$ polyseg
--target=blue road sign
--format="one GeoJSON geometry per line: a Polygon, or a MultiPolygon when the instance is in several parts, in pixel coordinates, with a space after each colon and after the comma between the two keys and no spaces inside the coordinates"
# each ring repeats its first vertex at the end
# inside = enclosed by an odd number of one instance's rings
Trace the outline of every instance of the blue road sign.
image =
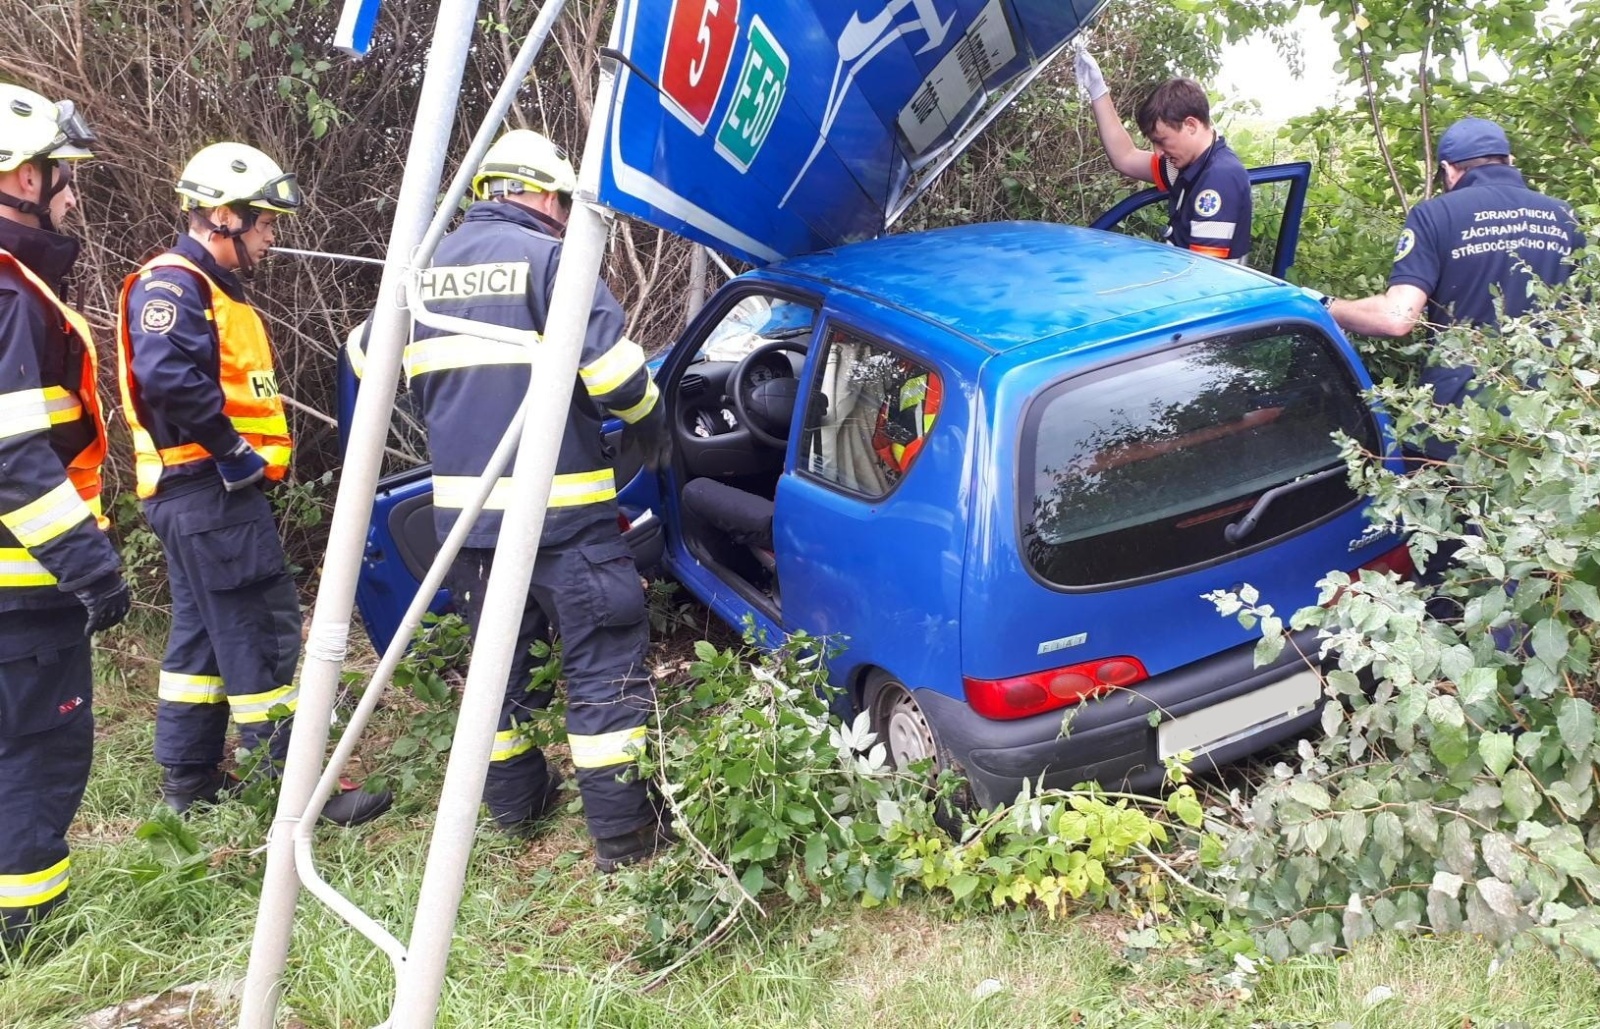
{"type": "Polygon", "coordinates": [[[627,67],[619,69],[615,102],[611,109],[600,199],[609,206],[757,264],[878,235],[914,174],[936,162],[1012,81],[1047,59],[1076,34],[1106,0],[622,0],[618,16],[627,67]]]}
{"type": "Polygon", "coordinates": [[[345,0],[335,34],[334,46],[356,57],[365,56],[370,49],[381,0],[345,0]]]}

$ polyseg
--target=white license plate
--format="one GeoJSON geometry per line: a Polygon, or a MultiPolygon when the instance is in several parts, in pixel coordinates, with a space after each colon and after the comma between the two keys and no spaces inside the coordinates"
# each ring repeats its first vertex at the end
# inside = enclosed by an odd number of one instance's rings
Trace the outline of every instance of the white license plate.
{"type": "Polygon", "coordinates": [[[1310,711],[1321,697],[1322,683],[1316,672],[1308,669],[1271,685],[1163,723],[1158,728],[1158,757],[1163,760],[1186,750],[1197,756],[1263,731],[1310,711]]]}

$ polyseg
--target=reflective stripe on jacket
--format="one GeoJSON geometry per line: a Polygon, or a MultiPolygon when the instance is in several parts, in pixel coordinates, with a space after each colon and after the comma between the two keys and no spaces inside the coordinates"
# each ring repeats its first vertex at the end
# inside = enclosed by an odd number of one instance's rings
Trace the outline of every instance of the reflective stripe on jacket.
{"type": "MultiPolygon", "coordinates": [[[[152,259],[125,281],[119,305],[119,377],[124,411],[134,443],[137,493],[143,499],[157,494],[168,471],[184,469],[218,456],[180,427],[168,429],[173,438],[157,438],[144,415],[148,411],[134,372],[134,330],[130,325],[130,301],[135,288],[159,268],[181,268],[206,287],[205,316],[216,339],[216,380],[222,391],[222,413],[238,434],[267,462],[265,476],[270,480],[284,479],[292,456],[292,442],[276,377],[274,358],[268,335],[259,313],[247,302],[234,299],[207,272],[181,254],[169,251],[152,259]]],[[[162,298],[141,307],[140,334],[161,334],[164,319],[176,319],[176,301],[162,298]]]]}
{"type": "Polygon", "coordinates": [[[32,318],[8,317],[0,332],[0,516],[0,611],[27,608],[54,608],[77,604],[68,592],[115,570],[120,562],[103,531],[101,468],[106,450],[106,437],[97,391],[97,361],[89,326],[33,269],[9,251],[0,248],[0,286],[36,306],[32,318]],[[46,338],[34,338],[42,320],[46,338]]]}

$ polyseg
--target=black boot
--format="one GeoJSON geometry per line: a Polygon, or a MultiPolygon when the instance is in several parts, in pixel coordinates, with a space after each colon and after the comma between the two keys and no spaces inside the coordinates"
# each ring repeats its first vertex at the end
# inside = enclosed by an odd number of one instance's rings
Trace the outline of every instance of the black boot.
{"type": "Polygon", "coordinates": [[[237,792],[240,784],[218,768],[202,766],[163,767],[161,789],[163,801],[177,814],[183,815],[196,804],[212,805],[237,792]]]}
{"type": "Polygon", "coordinates": [[[561,804],[560,794],[565,778],[552,767],[546,771],[546,782],[544,790],[521,812],[498,810],[490,797],[490,810],[500,831],[513,838],[526,839],[535,835],[544,819],[561,804]]]}
{"type": "Polygon", "coordinates": [[[623,867],[636,864],[649,858],[659,851],[677,842],[678,838],[663,821],[654,821],[629,833],[618,836],[596,839],[595,844],[596,853],[595,862],[599,872],[609,874],[623,867]]]}
{"type": "Polygon", "coordinates": [[[378,793],[368,792],[354,785],[341,782],[344,791],[330,797],[324,805],[320,820],[345,828],[361,825],[378,817],[392,807],[393,797],[389,790],[378,793]]]}

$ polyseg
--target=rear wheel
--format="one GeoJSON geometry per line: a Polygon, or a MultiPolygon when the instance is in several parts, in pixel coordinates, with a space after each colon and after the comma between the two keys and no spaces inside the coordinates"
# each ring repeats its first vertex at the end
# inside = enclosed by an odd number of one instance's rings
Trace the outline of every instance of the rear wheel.
{"type": "MultiPolygon", "coordinates": [[[[927,763],[930,789],[939,773],[953,768],[951,757],[940,745],[929,721],[911,691],[902,683],[887,673],[878,670],[869,677],[864,692],[864,709],[869,712],[872,730],[887,749],[889,763],[897,770],[907,770],[918,762],[927,763]]],[[[950,796],[948,805],[942,801],[936,806],[935,821],[954,837],[959,838],[962,830],[960,811],[972,807],[970,788],[964,785],[950,796]]]]}

